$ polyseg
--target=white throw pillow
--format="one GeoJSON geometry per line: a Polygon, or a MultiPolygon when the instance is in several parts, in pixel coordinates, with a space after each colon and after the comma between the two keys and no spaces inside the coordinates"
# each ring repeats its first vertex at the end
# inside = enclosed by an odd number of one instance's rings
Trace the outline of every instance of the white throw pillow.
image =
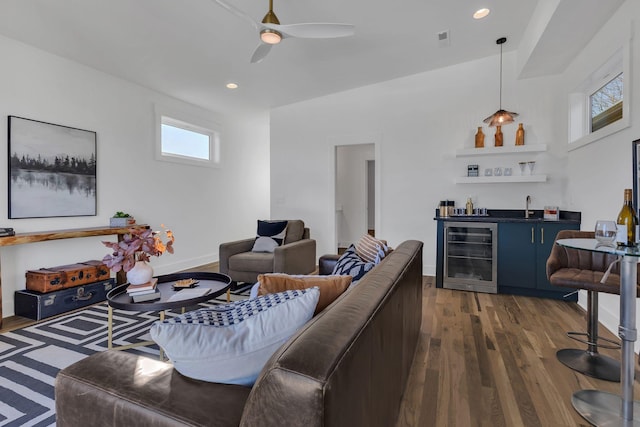
{"type": "Polygon", "coordinates": [[[206,381],[251,386],[271,355],[303,325],[312,317],[319,298],[319,288],[315,288],[287,291],[262,296],[252,299],[192,311],[168,320],[155,322],[150,329],[151,338],[161,346],[178,371],[185,376],[206,381]]]}

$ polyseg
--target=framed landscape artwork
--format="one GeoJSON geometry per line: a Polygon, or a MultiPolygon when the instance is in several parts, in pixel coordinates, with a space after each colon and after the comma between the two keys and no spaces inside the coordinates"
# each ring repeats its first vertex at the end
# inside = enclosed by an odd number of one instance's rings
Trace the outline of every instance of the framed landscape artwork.
{"type": "Polygon", "coordinates": [[[9,204],[8,215],[10,219],[25,218],[88,216],[96,215],[96,132],[88,131],[9,115],[8,121],[9,194],[9,204]]]}

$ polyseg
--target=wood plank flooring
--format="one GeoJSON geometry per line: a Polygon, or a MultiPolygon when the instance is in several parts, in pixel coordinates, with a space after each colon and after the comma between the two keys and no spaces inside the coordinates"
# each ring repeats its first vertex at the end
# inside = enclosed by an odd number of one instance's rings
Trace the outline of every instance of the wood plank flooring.
{"type": "MultiPolygon", "coordinates": [[[[571,406],[571,397],[573,392],[583,389],[597,389],[620,394],[620,384],[594,379],[578,373],[566,367],[557,360],[555,354],[560,348],[584,348],[581,344],[565,336],[567,330],[584,331],[586,327],[585,311],[575,303],[507,295],[496,295],[441,289],[436,289],[433,277],[424,277],[423,320],[420,339],[396,427],[459,426],[547,426],[552,427],[589,425],[571,406]]],[[[619,359],[619,350],[602,350],[602,353],[619,359]]],[[[636,380],[634,392],[637,401],[640,397],[640,386],[636,380]]],[[[600,334],[609,338],[616,338],[601,326],[600,334]]]]}

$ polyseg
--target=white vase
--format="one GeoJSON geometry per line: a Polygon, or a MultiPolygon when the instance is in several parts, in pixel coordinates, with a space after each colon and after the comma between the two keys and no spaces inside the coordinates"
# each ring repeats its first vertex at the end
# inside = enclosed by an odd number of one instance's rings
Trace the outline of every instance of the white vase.
{"type": "Polygon", "coordinates": [[[125,274],[129,283],[134,285],[143,284],[149,282],[153,276],[153,270],[151,266],[144,261],[136,261],[134,267],[125,274]]]}

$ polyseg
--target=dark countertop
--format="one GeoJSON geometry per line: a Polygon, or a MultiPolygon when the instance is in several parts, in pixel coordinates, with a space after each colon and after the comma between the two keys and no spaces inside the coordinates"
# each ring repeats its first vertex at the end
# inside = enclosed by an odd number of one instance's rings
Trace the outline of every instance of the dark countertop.
{"type": "Polygon", "coordinates": [[[524,209],[514,210],[488,210],[487,216],[471,215],[467,215],[440,217],[438,208],[436,211],[436,215],[433,220],[442,221],[471,222],[488,222],[492,223],[511,222],[543,223],[546,222],[553,223],[570,223],[581,224],[581,212],[564,211],[560,210],[560,219],[556,221],[552,220],[543,220],[544,210],[530,210],[530,215],[529,219],[525,219],[524,209]]]}

